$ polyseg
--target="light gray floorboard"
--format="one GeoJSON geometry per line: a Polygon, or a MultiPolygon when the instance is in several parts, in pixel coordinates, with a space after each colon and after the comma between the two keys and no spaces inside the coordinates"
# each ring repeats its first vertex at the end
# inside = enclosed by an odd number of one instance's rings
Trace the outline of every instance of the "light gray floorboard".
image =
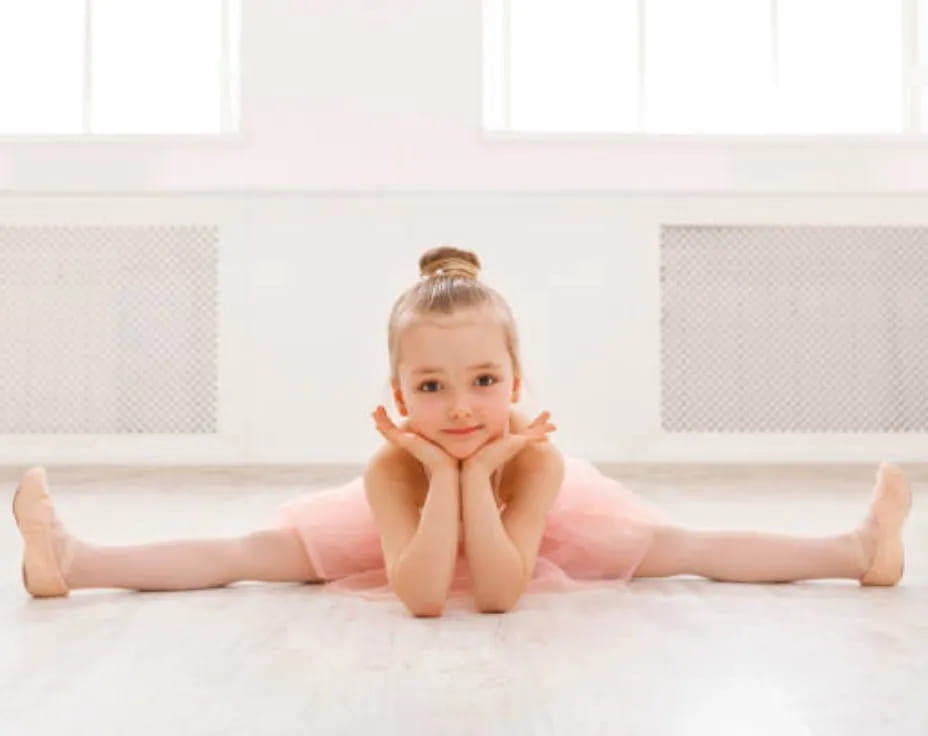
{"type": "MultiPolygon", "coordinates": [[[[625,590],[525,596],[510,614],[483,614],[452,604],[441,618],[415,619],[398,602],[374,602],[328,593],[317,585],[245,582],[218,589],[172,593],[80,589],[67,598],[34,600],[25,593],[20,579],[21,541],[8,506],[21,468],[0,468],[8,518],[0,527],[0,733],[4,736],[67,734],[498,734],[797,734],[926,736],[928,720],[928,468],[903,464],[916,494],[906,533],[907,571],[900,587],[863,589],[849,579],[777,584],[720,583],[689,576],[634,580],[625,590]]],[[[277,504],[302,491],[338,485],[360,472],[360,467],[214,468],[47,467],[57,511],[72,533],[96,543],[131,544],[179,537],[240,535],[271,519],[277,504]]],[[[832,534],[850,529],[863,517],[876,464],[829,466],[603,466],[603,471],[667,510],[678,523],[698,528],[752,529],[801,534],[832,534]]]]}

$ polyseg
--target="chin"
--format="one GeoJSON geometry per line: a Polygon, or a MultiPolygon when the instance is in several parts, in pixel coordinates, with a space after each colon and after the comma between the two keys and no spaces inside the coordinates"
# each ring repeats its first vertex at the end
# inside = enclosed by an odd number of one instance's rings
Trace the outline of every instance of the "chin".
{"type": "Polygon", "coordinates": [[[486,438],[474,437],[463,441],[448,443],[450,442],[442,442],[441,445],[448,455],[460,461],[466,460],[472,456],[484,445],[486,438]]]}
{"type": "Polygon", "coordinates": [[[442,445],[443,449],[450,455],[459,459],[462,459],[471,455],[476,450],[476,443],[460,443],[452,444],[443,442],[442,445]]]}

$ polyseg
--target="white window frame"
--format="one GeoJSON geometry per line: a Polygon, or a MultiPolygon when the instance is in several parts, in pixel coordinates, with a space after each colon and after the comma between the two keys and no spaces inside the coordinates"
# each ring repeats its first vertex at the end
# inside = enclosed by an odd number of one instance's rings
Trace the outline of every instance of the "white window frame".
{"type": "Polygon", "coordinates": [[[241,0],[222,0],[221,22],[220,105],[222,133],[181,134],[159,133],[96,134],[90,131],[90,120],[92,105],[92,41],[91,37],[93,0],[85,0],[84,47],[83,132],[72,134],[0,134],[0,144],[35,143],[43,144],[60,142],[90,144],[99,143],[189,143],[200,145],[240,145],[248,141],[250,137],[244,129],[241,105],[241,21],[242,13],[241,0]]]}
{"type": "MultiPolygon", "coordinates": [[[[895,134],[693,134],[594,132],[516,131],[509,129],[510,82],[509,77],[509,0],[483,0],[481,57],[482,73],[480,129],[479,138],[486,142],[555,142],[652,144],[683,143],[742,145],[777,143],[820,144],[845,144],[886,146],[919,144],[928,146],[928,130],[921,133],[910,132],[895,134]]],[[[900,62],[904,121],[910,130],[916,127],[920,118],[922,105],[928,106],[928,64],[917,65],[918,33],[918,0],[895,0],[901,4],[902,42],[900,62]]],[[[647,0],[638,0],[639,74],[638,92],[639,127],[642,127],[646,101],[644,44],[647,0]]],[[[778,0],[769,0],[774,39],[777,33],[776,21],[778,0]]],[[[774,42],[774,55],[778,45],[774,42]]]]}

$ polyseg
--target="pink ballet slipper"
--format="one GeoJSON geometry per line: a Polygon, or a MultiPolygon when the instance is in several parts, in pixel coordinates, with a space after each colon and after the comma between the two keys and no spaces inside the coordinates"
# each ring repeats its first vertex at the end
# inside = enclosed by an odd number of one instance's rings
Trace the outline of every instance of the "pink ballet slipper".
{"type": "Polygon", "coordinates": [[[68,596],[69,590],[62,572],[67,570],[74,553],[74,540],[68,537],[60,565],[56,554],[53,536],[54,513],[48,493],[46,471],[41,467],[34,467],[24,473],[13,499],[13,512],[24,541],[24,552],[22,570],[24,587],[34,598],[68,596]]]}
{"type": "Polygon", "coordinates": [[[893,586],[897,584],[903,575],[904,567],[904,551],[901,532],[912,502],[911,491],[900,467],[883,461],[878,469],[877,480],[872,499],[871,512],[878,520],[878,535],[875,553],[870,567],[859,580],[861,585],[893,586]]]}

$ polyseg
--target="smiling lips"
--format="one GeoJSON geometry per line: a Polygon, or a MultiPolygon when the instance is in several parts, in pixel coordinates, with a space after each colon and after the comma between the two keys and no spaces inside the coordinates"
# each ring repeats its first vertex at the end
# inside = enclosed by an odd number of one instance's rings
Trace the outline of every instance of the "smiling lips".
{"type": "Polygon", "coordinates": [[[444,430],[445,432],[456,435],[466,435],[471,433],[475,431],[481,427],[471,427],[473,428],[454,430],[444,430]]]}

